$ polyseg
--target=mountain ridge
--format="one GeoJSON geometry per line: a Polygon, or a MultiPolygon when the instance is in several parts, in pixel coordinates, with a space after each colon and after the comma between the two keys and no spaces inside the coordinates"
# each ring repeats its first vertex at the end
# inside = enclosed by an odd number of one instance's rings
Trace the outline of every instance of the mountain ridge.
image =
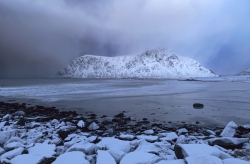
{"type": "Polygon", "coordinates": [[[100,56],[86,55],[73,59],[71,63],[65,68],[58,72],[58,76],[62,77],[73,78],[175,78],[198,77],[211,77],[216,76],[213,72],[209,70],[204,67],[198,62],[191,58],[178,55],[168,52],[164,49],[156,49],[152,50],[149,50],[139,55],[134,55],[111,57],[100,56]]]}
{"type": "Polygon", "coordinates": [[[246,75],[250,75],[250,67],[247,68],[238,74],[238,75],[242,76],[246,75]]]}

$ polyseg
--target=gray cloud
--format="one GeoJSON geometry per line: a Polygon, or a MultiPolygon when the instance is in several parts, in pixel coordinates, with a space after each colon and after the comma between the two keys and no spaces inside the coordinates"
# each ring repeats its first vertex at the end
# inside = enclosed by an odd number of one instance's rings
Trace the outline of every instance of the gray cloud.
{"type": "Polygon", "coordinates": [[[74,58],[84,54],[103,55],[109,56],[124,55],[134,53],[140,53],[145,50],[157,47],[166,47],[181,55],[193,57],[207,67],[218,73],[224,74],[237,73],[246,67],[250,66],[249,48],[250,36],[250,21],[248,17],[250,13],[249,7],[250,3],[248,0],[243,0],[239,1],[229,0],[212,1],[208,0],[171,0],[167,1],[157,0],[137,0],[117,1],[111,0],[105,1],[91,0],[39,0],[35,1],[25,0],[1,0],[0,5],[0,77],[4,78],[19,77],[28,77],[32,78],[49,77],[53,76],[57,71],[66,65],[74,58]]]}

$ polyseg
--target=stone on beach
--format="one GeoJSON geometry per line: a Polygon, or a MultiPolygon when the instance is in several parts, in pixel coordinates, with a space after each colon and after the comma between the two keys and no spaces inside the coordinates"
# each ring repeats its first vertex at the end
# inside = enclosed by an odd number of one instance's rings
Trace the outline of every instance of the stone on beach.
{"type": "Polygon", "coordinates": [[[139,151],[137,152],[131,152],[125,155],[122,159],[120,163],[121,164],[140,164],[138,163],[145,164],[151,164],[159,162],[159,161],[163,159],[162,158],[157,156],[158,155],[156,155],[149,153],[139,151]]]}
{"type": "Polygon", "coordinates": [[[97,153],[97,160],[96,164],[116,164],[116,162],[114,158],[110,155],[108,151],[98,150],[97,153]]]}
{"type": "Polygon", "coordinates": [[[83,153],[78,151],[74,151],[72,152],[67,152],[63,154],[58,157],[57,158],[52,164],[90,164],[89,161],[88,162],[85,158],[86,155],[83,153]]]}
{"type": "Polygon", "coordinates": [[[232,121],[230,121],[223,130],[221,134],[219,135],[222,137],[233,137],[235,135],[237,127],[239,127],[232,121]]]}

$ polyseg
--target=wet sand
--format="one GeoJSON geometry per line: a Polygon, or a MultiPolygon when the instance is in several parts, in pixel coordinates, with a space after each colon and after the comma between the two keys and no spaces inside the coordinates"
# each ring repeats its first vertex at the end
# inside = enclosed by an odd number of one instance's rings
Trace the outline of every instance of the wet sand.
{"type": "Polygon", "coordinates": [[[119,79],[115,80],[109,79],[38,79],[34,80],[22,79],[0,79],[0,101],[19,102],[24,102],[33,105],[56,106],[59,110],[73,110],[83,114],[92,112],[98,115],[104,115],[113,116],[118,113],[125,111],[127,115],[140,119],[145,118],[156,122],[191,123],[195,124],[197,120],[204,125],[224,125],[232,120],[239,124],[245,124],[250,123],[250,83],[237,81],[238,82],[224,81],[184,81],[156,79],[119,79]],[[197,102],[202,103],[206,106],[202,109],[194,109],[192,105],[197,102]]]}

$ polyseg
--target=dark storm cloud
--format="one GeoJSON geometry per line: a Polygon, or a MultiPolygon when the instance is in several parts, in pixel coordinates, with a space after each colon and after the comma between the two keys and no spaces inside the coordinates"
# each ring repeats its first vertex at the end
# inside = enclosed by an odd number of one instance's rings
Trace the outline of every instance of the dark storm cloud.
{"type": "Polygon", "coordinates": [[[140,53],[145,50],[157,47],[165,47],[170,49],[179,54],[195,58],[203,64],[216,72],[229,74],[236,73],[241,70],[250,65],[249,49],[250,35],[250,28],[249,11],[250,4],[248,0],[239,0],[241,1],[227,0],[214,1],[206,0],[171,0],[167,1],[157,0],[133,0],[121,1],[109,0],[105,1],[91,0],[38,0],[34,1],[28,0],[0,0],[0,77],[51,77],[60,69],[66,65],[74,58],[84,54],[105,55],[110,56],[123,55],[135,53],[140,53]]]}

